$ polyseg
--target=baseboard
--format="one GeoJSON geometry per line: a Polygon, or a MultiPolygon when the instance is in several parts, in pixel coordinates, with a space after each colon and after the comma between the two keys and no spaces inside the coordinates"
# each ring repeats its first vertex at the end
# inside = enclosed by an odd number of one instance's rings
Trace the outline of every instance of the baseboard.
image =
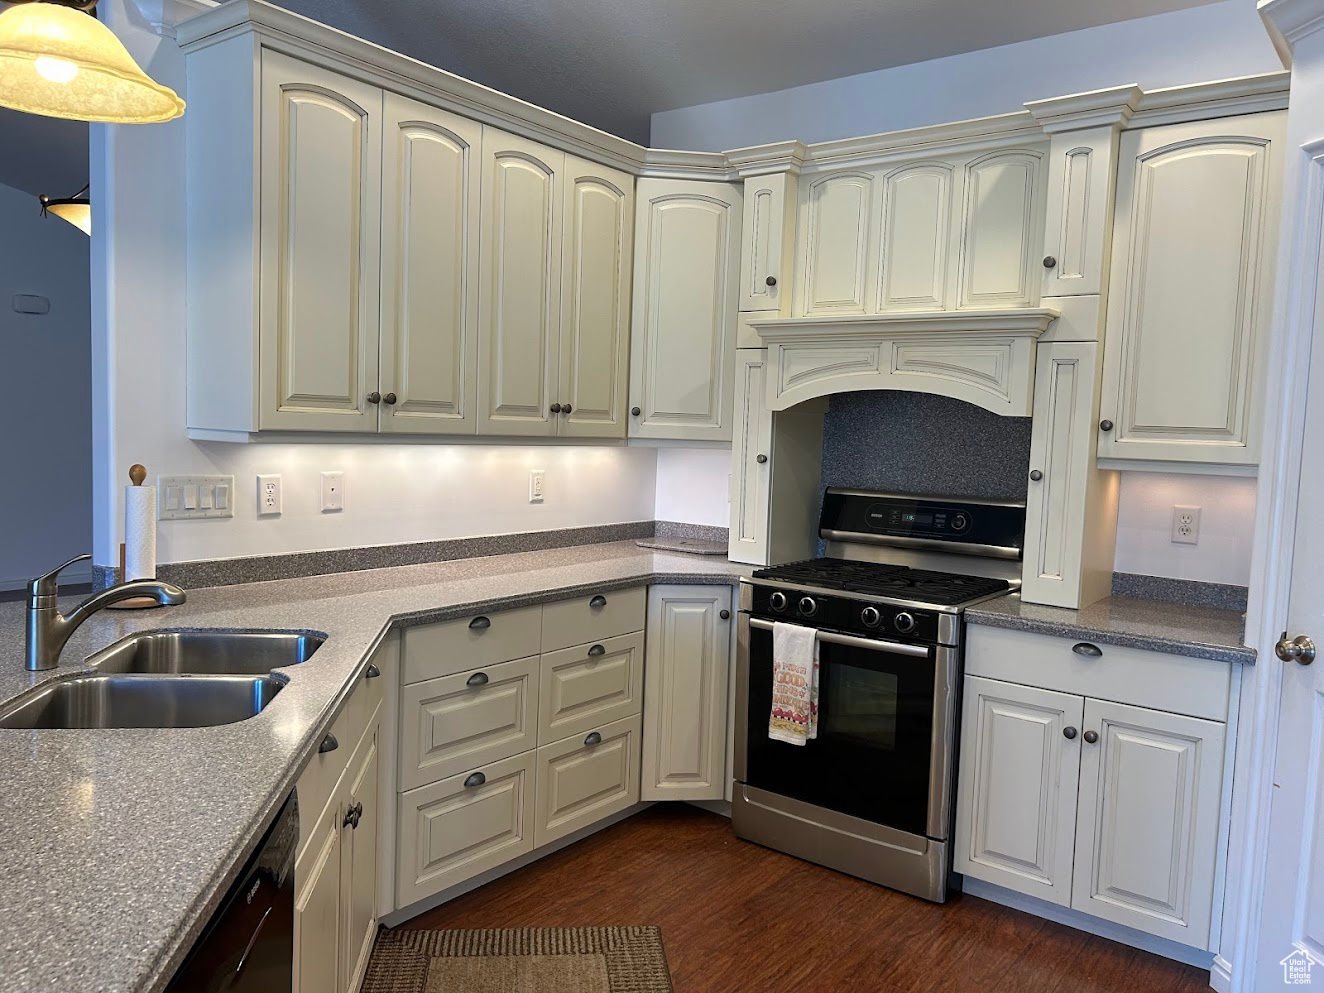
{"type": "Polygon", "coordinates": [[[606,828],[614,825],[652,806],[652,800],[637,804],[528,853],[430,896],[380,917],[379,924],[387,928],[393,928],[425,912],[433,909],[491,882],[578,842],[606,828]]]}
{"type": "Polygon", "coordinates": [[[726,818],[730,819],[732,815],[732,806],[730,802],[724,799],[722,800],[699,800],[687,801],[689,804],[726,818]]]}
{"type": "Polygon", "coordinates": [[[1211,985],[1213,985],[1214,954],[1167,939],[1156,936],[980,880],[965,875],[963,889],[966,894],[1026,912],[1070,927],[1106,938],[1202,969],[1211,970],[1211,985]]]}
{"type": "Polygon", "coordinates": [[[1231,993],[1232,987],[1232,964],[1220,955],[1216,955],[1214,959],[1210,976],[1210,986],[1218,993],[1231,993]]]}

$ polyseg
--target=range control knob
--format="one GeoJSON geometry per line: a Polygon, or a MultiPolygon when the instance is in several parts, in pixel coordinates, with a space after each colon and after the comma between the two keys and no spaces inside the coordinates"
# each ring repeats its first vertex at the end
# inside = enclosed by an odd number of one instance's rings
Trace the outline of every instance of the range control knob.
{"type": "Polygon", "coordinates": [[[969,518],[963,513],[957,513],[951,520],[952,531],[961,532],[965,530],[969,527],[969,518]]]}
{"type": "Polygon", "coordinates": [[[909,612],[902,611],[895,615],[894,622],[895,629],[901,633],[910,633],[915,629],[916,623],[915,617],[909,612]]]}
{"type": "Polygon", "coordinates": [[[818,612],[818,604],[812,597],[804,596],[799,600],[798,607],[800,613],[806,617],[812,617],[818,612]]]}
{"type": "Polygon", "coordinates": [[[778,591],[772,593],[769,598],[769,606],[774,610],[781,611],[787,608],[787,596],[783,593],[778,591]]]}
{"type": "Polygon", "coordinates": [[[873,628],[878,626],[881,621],[881,615],[879,611],[876,607],[868,606],[862,609],[860,616],[861,622],[867,627],[873,628]]]}

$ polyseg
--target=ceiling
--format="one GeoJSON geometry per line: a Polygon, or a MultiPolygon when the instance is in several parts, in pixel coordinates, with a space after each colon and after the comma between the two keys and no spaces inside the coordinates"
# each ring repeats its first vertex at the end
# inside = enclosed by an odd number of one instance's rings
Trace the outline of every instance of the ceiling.
{"type": "Polygon", "coordinates": [[[619,135],[646,143],[652,112],[775,90],[1198,5],[1207,0],[770,0],[276,0],[299,13],[619,135]]]}

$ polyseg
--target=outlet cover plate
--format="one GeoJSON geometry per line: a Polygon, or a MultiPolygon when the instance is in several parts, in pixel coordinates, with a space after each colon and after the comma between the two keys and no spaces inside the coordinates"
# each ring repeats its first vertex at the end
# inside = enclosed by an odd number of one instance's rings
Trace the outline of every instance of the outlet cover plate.
{"type": "Polygon", "coordinates": [[[1171,541],[1175,543],[1196,545],[1199,539],[1201,508],[1197,506],[1181,505],[1174,505],[1172,516],[1171,541]]]}
{"type": "Polygon", "coordinates": [[[257,479],[257,516],[278,516],[282,514],[282,480],[280,474],[258,474],[257,479]]]}
{"type": "Polygon", "coordinates": [[[323,471],[321,475],[321,511],[325,513],[342,511],[344,507],[344,471],[323,471]]]}

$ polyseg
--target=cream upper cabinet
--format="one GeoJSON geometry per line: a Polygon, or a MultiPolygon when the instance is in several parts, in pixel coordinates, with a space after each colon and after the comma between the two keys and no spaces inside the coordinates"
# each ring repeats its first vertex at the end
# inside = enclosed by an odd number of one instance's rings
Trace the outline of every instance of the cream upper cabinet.
{"type": "Polygon", "coordinates": [[[564,240],[559,357],[559,385],[555,400],[561,407],[559,434],[565,437],[622,438],[626,435],[629,335],[634,214],[634,177],[567,155],[564,172],[564,240]]]}
{"type": "Polygon", "coordinates": [[[564,153],[488,127],[483,139],[484,181],[482,218],[479,321],[479,434],[554,436],[558,426],[557,414],[550,410],[558,385],[563,205],[561,179],[565,163],[564,153]]]}
{"type": "Polygon", "coordinates": [[[1214,873],[1209,870],[1217,861],[1225,724],[1089,698],[1085,705],[1074,879],[1071,906],[1077,910],[1200,948],[1207,946],[1213,910],[1214,873]]]}
{"type": "Polygon", "coordinates": [[[380,405],[382,432],[473,434],[476,424],[477,343],[478,335],[480,190],[481,186],[481,125],[388,92],[385,107],[382,190],[380,394],[386,398],[380,405]]]}
{"type": "Polygon", "coordinates": [[[957,182],[954,165],[943,162],[923,162],[901,166],[884,173],[880,179],[880,219],[876,226],[881,232],[880,265],[874,309],[879,312],[947,309],[952,296],[950,247],[953,241],[953,203],[957,182]]]}
{"type": "Polygon", "coordinates": [[[1099,294],[1104,291],[1112,227],[1118,139],[1117,128],[1109,126],[1053,134],[1048,161],[1041,293],[1045,297],[1077,296],[1099,294]]]}
{"type": "Polygon", "coordinates": [[[732,612],[732,588],[728,586],[654,585],[648,590],[641,799],[722,799],[725,792],[728,721],[728,687],[735,623],[732,612]]]}
{"type": "Polygon", "coordinates": [[[1285,113],[1275,112],[1125,132],[1120,147],[1112,267],[1107,320],[1104,391],[1099,440],[1100,458],[1237,465],[1257,464],[1258,393],[1269,326],[1283,156],[1285,113]]]}
{"type": "Polygon", "coordinates": [[[735,327],[739,301],[739,238],[743,207],[741,189],[733,184],[642,179],[637,183],[630,393],[630,437],[729,442],[735,354],[735,327]]]}
{"type": "Polygon", "coordinates": [[[740,308],[742,312],[767,311],[790,315],[791,279],[794,262],[794,239],[797,204],[797,176],[784,172],[747,178],[744,187],[744,211],[740,266],[740,308]]]}
{"type": "Polygon", "coordinates": [[[1017,149],[981,155],[965,164],[960,258],[959,307],[983,309],[1032,306],[1038,304],[1040,280],[1035,268],[1041,264],[1038,254],[1041,243],[1043,198],[1040,177],[1043,152],[1017,149]]]}
{"type": "Polygon", "coordinates": [[[866,312],[867,280],[871,259],[877,253],[877,239],[871,231],[871,207],[876,176],[871,172],[847,172],[801,178],[796,267],[799,281],[796,310],[798,316],[818,316],[836,314],[860,314],[866,312]]]}
{"type": "Polygon", "coordinates": [[[1096,468],[1093,454],[1100,371],[1099,345],[1093,342],[1049,342],[1038,344],[1023,557],[1022,600],[1077,609],[1110,594],[1114,559],[1117,473],[1096,468]]]}
{"type": "Polygon", "coordinates": [[[961,739],[958,811],[953,869],[1062,906],[1070,906],[1080,757],[1079,734],[1083,717],[1083,697],[968,675],[965,681],[961,739]]]}
{"type": "Polygon", "coordinates": [[[259,427],[263,430],[377,431],[377,408],[366,399],[377,383],[379,214],[381,189],[382,91],[321,68],[266,50],[261,56],[261,226],[259,427]]]}

